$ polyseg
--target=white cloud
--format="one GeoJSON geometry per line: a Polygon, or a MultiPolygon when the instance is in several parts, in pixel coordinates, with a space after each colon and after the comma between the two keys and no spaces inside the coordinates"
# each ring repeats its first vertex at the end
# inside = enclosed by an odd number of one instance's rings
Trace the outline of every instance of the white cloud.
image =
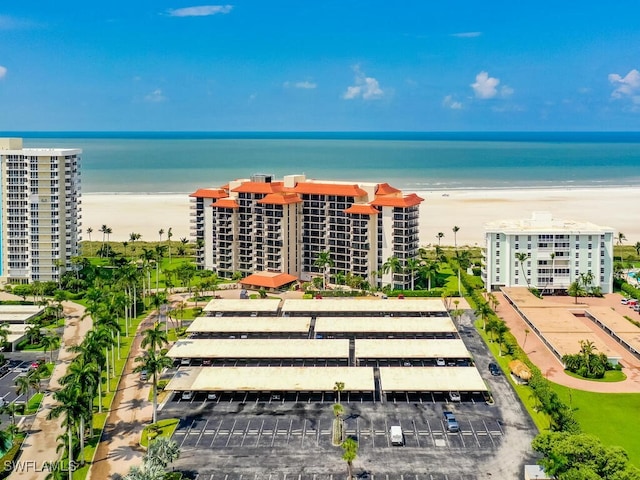
{"type": "Polygon", "coordinates": [[[3,66],[0,65],[0,79],[4,78],[5,77],[7,72],[7,68],[3,66]]]}
{"type": "Polygon", "coordinates": [[[443,106],[455,110],[459,110],[463,108],[463,104],[460,102],[454,99],[452,95],[448,95],[444,97],[443,102],[443,106]]]}
{"type": "Polygon", "coordinates": [[[513,88],[505,85],[501,88],[500,93],[500,95],[503,97],[507,97],[512,95],[514,92],[513,88]]]}
{"type": "Polygon", "coordinates": [[[497,87],[500,83],[500,79],[489,77],[488,72],[483,71],[476,75],[476,82],[470,85],[473,89],[477,98],[487,99],[495,97],[497,94],[497,87]]]}
{"type": "Polygon", "coordinates": [[[286,88],[308,89],[313,89],[317,88],[317,84],[314,82],[307,81],[293,82],[285,81],[283,85],[285,89],[286,88]]]}
{"type": "Polygon", "coordinates": [[[624,78],[617,74],[609,74],[608,77],[610,83],[616,87],[610,96],[617,99],[625,97],[625,96],[634,97],[634,94],[640,90],[640,72],[635,69],[631,69],[624,78]]]}
{"type": "Polygon", "coordinates": [[[197,6],[175,9],[171,9],[167,12],[170,16],[179,17],[204,16],[209,16],[219,14],[229,14],[234,7],[231,5],[205,5],[203,6],[197,6]]]}
{"type": "Polygon", "coordinates": [[[461,33],[457,33],[451,34],[451,36],[459,38],[474,38],[478,37],[482,35],[482,32],[459,32],[461,33]]]}
{"type": "Polygon", "coordinates": [[[360,97],[365,100],[372,100],[381,98],[384,94],[384,92],[380,87],[378,80],[372,77],[367,77],[360,69],[357,65],[353,67],[355,74],[355,85],[348,86],[346,91],[343,95],[343,98],[348,100],[355,99],[360,97]]]}
{"type": "Polygon", "coordinates": [[[145,101],[153,103],[157,103],[165,101],[166,99],[161,89],[157,89],[155,90],[144,97],[145,101]]]}

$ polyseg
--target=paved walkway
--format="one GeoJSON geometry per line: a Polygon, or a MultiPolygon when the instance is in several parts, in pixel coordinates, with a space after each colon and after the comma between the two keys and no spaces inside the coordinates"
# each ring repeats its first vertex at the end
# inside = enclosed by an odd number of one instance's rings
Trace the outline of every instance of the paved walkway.
{"type": "MultiPolygon", "coordinates": [[[[45,462],[55,463],[60,458],[56,448],[58,442],[57,437],[64,432],[61,423],[62,419],[56,420],[47,420],[47,416],[55,402],[52,395],[45,395],[40,409],[37,413],[28,431],[28,435],[23,443],[20,461],[25,462],[34,462],[20,471],[15,471],[9,476],[10,480],[18,479],[31,480],[43,480],[50,473],[42,468],[45,462]]],[[[75,355],[68,351],[66,347],[80,343],[92,326],[92,322],[90,318],[81,319],[84,314],[84,307],[70,302],[63,302],[65,317],[65,327],[61,342],[60,353],[49,383],[49,390],[54,391],[60,388],[59,379],[66,374],[67,367],[75,355]]]]}
{"type": "Polygon", "coordinates": [[[152,415],[152,404],[148,400],[149,393],[151,386],[151,382],[141,383],[139,374],[132,372],[138,364],[134,359],[143,352],[141,345],[142,338],[141,331],[153,326],[156,317],[153,313],[145,319],[139,326],[116,392],[91,468],[86,478],[100,480],[117,479],[127,474],[132,465],[141,465],[144,452],[139,443],[141,433],[145,425],[151,423],[152,415]]]}
{"type": "MultiPolygon", "coordinates": [[[[592,321],[586,318],[575,318],[593,330],[600,340],[614,351],[618,352],[622,358],[621,362],[624,367],[623,371],[627,376],[626,380],[619,382],[598,382],[580,379],[567,375],[562,364],[533,331],[526,333],[525,329],[531,330],[508,302],[502,294],[495,294],[501,303],[496,312],[498,316],[504,320],[519,343],[531,360],[549,380],[561,385],[580,390],[604,393],[640,393],[640,360],[622,347],[592,321]]],[[[606,306],[616,310],[619,314],[630,315],[630,309],[620,304],[621,296],[617,294],[609,294],[602,298],[580,297],[577,306],[573,297],[563,297],[559,296],[547,297],[555,304],[564,303],[569,308],[585,308],[589,306],[606,306]]]]}

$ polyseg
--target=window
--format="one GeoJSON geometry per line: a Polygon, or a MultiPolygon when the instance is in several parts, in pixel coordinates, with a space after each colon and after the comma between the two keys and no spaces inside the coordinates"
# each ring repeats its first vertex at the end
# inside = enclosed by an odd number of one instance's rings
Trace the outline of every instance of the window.
{"type": "Polygon", "coordinates": [[[575,264],[576,267],[579,267],[579,261],[576,261],[575,264]]]}
{"type": "Polygon", "coordinates": [[[500,267],[497,267],[496,269],[496,273],[498,273],[499,275],[500,271],[500,267]]]}
{"type": "Polygon", "coordinates": [[[519,245],[517,242],[515,245],[515,250],[518,250],[519,249],[519,245]]]}
{"type": "Polygon", "coordinates": [[[517,284],[519,283],[519,279],[517,278],[514,279],[514,284],[518,285],[517,284]]]}
{"type": "Polygon", "coordinates": [[[605,269],[603,268],[601,268],[600,271],[601,274],[604,274],[605,273],[605,269]]]}
{"type": "Polygon", "coordinates": [[[496,252],[496,257],[499,257],[500,256],[500,252],[498,249],[496,252]]]}
{"type": "Polygon", "coordinates": [[[575,258],[579,258],[579,252],[576,252],[575,254],[575,258]]]}
{"type": "Polygon", "coordinates": [[[588,256],[589,259],[592,258],[592,252],[590,252],[589,251],[588,256]]]}

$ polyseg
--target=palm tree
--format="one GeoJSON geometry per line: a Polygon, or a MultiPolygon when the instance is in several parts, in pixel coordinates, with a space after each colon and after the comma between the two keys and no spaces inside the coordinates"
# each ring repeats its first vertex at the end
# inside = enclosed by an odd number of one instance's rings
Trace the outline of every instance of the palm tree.
{"type": "Polygon", "coordinates": [[[153,415],[152,422],[157,423],[157,377],[164,369],[169,368],[173,365],[172,360],[163,353],[159,353],[151,350],[147,350],[142,355],[135,358],[135,361],[140,364],[133,370],[136,372],[142,372],[143,370],[152,375],[153,408],[153,415]]]}
{"type": "MultiPolygon", "coordinates": [[[[86,231],[87,234],[89,238],[89,242],[91,243],[91,234],[93,233],[93,229],[92,227],[88,227],[86,231]]],[[[87,256],[90,256],[90,251],[89,253],[88,251],[89,255],[87,256]]]]}
{"type": "Polygon", "coordinates": [[[516,252],[515,256],[516,258],[519,262],[521,268],[522,274],[525,278],[526,284],[527,284],[527,288],[529,288],[529,281],[528,276],[525,275],[524,264],[528,259],[528,254],[523,252],[516,252]]]}
{"type": "Polygon", "coordinates": [[[438,246],[440,246],[441,240],[445,236],[443,232],[438,232],[436,236],[436,237],[438,241],[438,246]]]}
{"type": "MultiPolygon", "coordinates": [[[[79,357],[70,363],[65,376],[61,378],[60,384],[69,386],[78,385],[82,387],[87,403],[87,410],[88,416],[87,420],[93,432],[92,417],[93,419],[93,399],[95,395],[98,383],[100,380],[98,376],[100,372],[96,363],[88,361],[83,357],[79,357]]],[[[80,455],[81,463],[84,464],[84,422],[82,421],[81,429],[80,448],[80,455]]]]}
{"type": "Polygon", "coordinates": [[[577,298],[585,295],[586,292],[580,280],[576,280],[570,284],[567,290],[567,292],[569,295],[574,297],[576,305],[577,303],[577,298]]]}
{"type": "Polygon", "coordinates": [[[403,268],[401,261],[397,257],[393,256],[388,258],[386,262],[383,263],[382,268],[384,274],[391,272],[392,274],[392,280],[391,285],[393,285],[393,274],[402,272],[403,268]]]}
{"type": "Polygon", "coordinates": [[[53,351],[59,348],[61,341],[59,336],[55,334],[51,333],[46,333],[41,339],[40,343],[43,348],[45,356],[48,350],[50,353],[50,362],[53,362],[53,351]]]}
{"type": "Polygon", "coordinates": [[[166,245],[156,245],[155,248],[156,270],[156,292],[159,288],[159,277],[161,262],[167,249],[166,245]]]}
{"type": "Polygon", "coordinates": [[[525,328],[524,331],[525,336],[522,347],[523,351],[524,351],[527,339],[527,337],[530,332],[531,331],[527,328],[525,328]]]}
{"type": "Polygon", "coordinates": [[[486,332],[487,323],[486,322],[492,311],[488,303],[487,302],[483,302],[478,305],[476,310],[474,313],[478,316],[483,320],[483,328],[486,332]]]}
{"type": "Polygon", "coordinates": [[[143,336],[141,344],[142,348],[146,348],[148,345],[149,350],[156,351],[160,350],[163,346],[168,344],[167,333],[160,328],[161,325],[158,321],[153,328],[149,328],[143,331],[143,336]]]}
{"type": "Polygon", "coordinates": [[[171,239],[173,235],[171,226],[169,227],[167,231],[167,241],[168,245],[169,261],[171,264],[171,239]]]}
{"type": "Polygon", "coordinates": [[[23,376],[19,376],[14,379],[15,391],[18,396],[25,395],[26,398],[27,403],[30,397],[31,383],[27,375],[23,376]]]}
{"type": "Polygon", "coordinates": [[[145,465],[158,465],[165,468],[171,463],[180,457],[180,450],[178,444],[168,437],[159,437],[152,441],[149,445],[147,452],[144,457],[144,461],[145,465]]]}
{"type": "MultiPolygon", "coordinates": [[[[67,427],[68,443],[68,462],[69,466],[68,471],[69,480],[73,480],[73,469],[69,467],[74,460],[73,453],[73,440],[74,428],[77,422],[86,415],[86,408],[83,402],[83,396],[79,385],[65,387],[65,388],[54,393],[54,399],[59,403],[52,407],[47,417],[50,420],[59,418],[60,416],[64,416],[63,425],[67,427]]],[[[82,430],[79,435],[85,435],[82,430]]]]}
{"type": "Polygon", "coordinates": [[[8,337],[10,334],[9,323],[7,322],[3,322],[1,323],[0,324],[0,342],[3,346],[7,341],[8,337]]]}
{"type": "Polygon", "coordinates": [[[334,391],[338,392],[337,393],[337,397],[338,403],[339,405],[341,402],[341,392],[344,390],[345,386],[344,382],[342,382],[336,381],[334,385],[334,391]]]}
{"type": "Polygon", "coordinates": [[[353,480],[353,461],[356,459],[358,451],[358,445],[357,441],[350,437],[343,442],[342,446],[343,450],[343,454],[342,459],[347,462],[348,474],[348,480],[353,480]]]}
{"type": "Polygon", "coordinates": [[[323,289],[326,290],[327,286],[328,269],[334,266],[334,262],[331,255],[330,249],[325,251],[319,252],[314,264],[316,266],[323,271],[323,289]]]}
{"type": "Polygon", "coordinates": [[[411,258],[406,261],[405,268],[405,270],[410,273],[411,277],[411,290],[414,290],[415,274],[415,272],[419,270],[420,268],[420,263],[417,259],[413,258],[411,258]]]}
{"type": "Polygon", "coordinates": [[[427,289],[431,291],[432,278],[435,278],[438,273],[439,269],[437,262],[431,262],[427,261],[423,266],[422,264],[420,271],[422,275],[426,278],[427,282],[427,289]]]}
{"type": "Polygon", "coordinates": [[[454,248],[458,249],[457,248],[457,233],[460,229],[460,227],[456,226],[455,225],[452,229],[454,236],[454,248]]]}
{"type": "Polygon", "coordinates": [[[159,236],[160,242],[162,242],[162,237],[165,232],[164,229],[161,228],[158,232],[159,236]]]}
{"type": "Polygon", "coordinates": [[[108,230],[110,230],[110,228],[105,224],[104,223],[99,230],[102,234],[102,249],[101,258],[102,256],[103,251],[104,252],[105,241],[105,237],[108,230]]]}
{"type": "Polygon", "coordinates": [[[624,233],[620,232],[618,232],[617,237],[617,243],[618,245],[622,245],[627,239],[624,233]]]}
{"type": "Polygon", "coordinates": [[[640,241],[638,241],[634,246],[637,255],[640,255],[640,241]]]}

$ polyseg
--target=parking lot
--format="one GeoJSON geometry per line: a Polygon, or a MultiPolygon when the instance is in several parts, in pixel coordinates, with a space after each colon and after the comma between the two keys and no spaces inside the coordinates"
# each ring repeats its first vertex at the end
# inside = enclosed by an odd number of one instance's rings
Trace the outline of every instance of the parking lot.
{"type": "MultiPolygon", "coordinates": [[[[492,360],[480,338],[470,327],[471,317],[465,317],[465,342],[496,402],[488,405],[482,396],[468,396],[461,402],[451,402],[444,393],[396,393],[387,395],[381,402],[362,395],[341,394],[341,402],[345,408],[345,434],[358,441],[358,455],[353,465],[356,477],[380,480],[478,480],[482,478],[515,478],[520,475],[524,464],[536,462],[529,446],[537,431],[504,376],[491,376],[487,366],[492,360]],[[445,410],[454,412],[460,428],[459,432],[448,432],[443,416],[445,410]],[[392,446],[389,432],[392,425],[402,426],[404,446],[392,446]]],[[[182,418],[173,438],[181,446],[181,458],[173,465],[199,480],[227,480],[344,479],[347,465],[342,458],[342,448],[332,445],[333,392],[275,394],[235,392],[217,394],[215,399],[208,399],[205,393],[197,393],[185,401],[177,393],[162,407],[161,418],[182,418]]]]}

